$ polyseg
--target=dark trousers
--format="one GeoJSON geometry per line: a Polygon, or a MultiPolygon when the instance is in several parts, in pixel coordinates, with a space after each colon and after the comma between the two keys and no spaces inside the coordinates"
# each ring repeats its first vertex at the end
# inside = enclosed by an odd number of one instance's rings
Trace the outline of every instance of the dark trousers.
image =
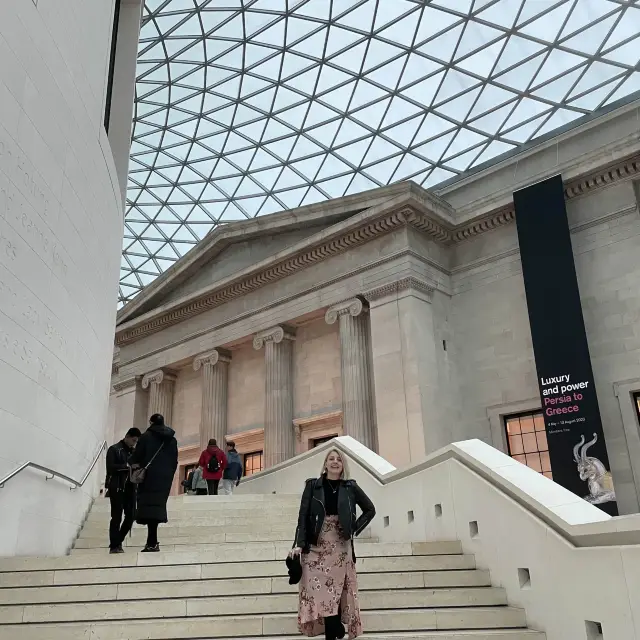
{"type": "Polygon", "coordinates": [[[158,543],[158,530],[159,522],[149,522],[147,525],[148,531],[147,542],[147,546],[151,547],[155,547],[158,543]]]}
{"type": "Polygon", "coordinates": [[[339,614],[332,616],[327,616],[324,618],[325,626],[325,640],[335,640],[339,638],[343,638],[345,634],[345,629],[341,622],[341,615],[339,614]]]}
{"type": "Polygon", "coordinates": [[[208,495],[208,490],[206,489],[196,489],[196,495],[208,495]]]}
{"type": "Polygon", "coordinates": [[[220,481],[219,479],[215,480],[209,480],[208,478],[207,482],[208,488],[208,494],[211,495],[218,495],[218,486],[220,481]]]}
{"type": "Polygon", "coordinates": [[[111,550],[121,545],[132,527],[134,520],[134,496],[133,491],[129,490],[110,493],[111,515],[109,530],[110,546],[111,550]]]}

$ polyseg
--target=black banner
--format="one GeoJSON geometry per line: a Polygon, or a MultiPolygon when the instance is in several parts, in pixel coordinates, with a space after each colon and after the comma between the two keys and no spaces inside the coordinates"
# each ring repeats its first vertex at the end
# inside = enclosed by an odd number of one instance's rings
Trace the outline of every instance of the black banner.
{"type": "Polygon", "coordinates": [[[553,478],[556,482],[612,515],[617,515],[617,506],[594,381],[579,293],[566,210],[562,177],[559,175],[513,193],[521,259],[532,338],[553,478]]]}

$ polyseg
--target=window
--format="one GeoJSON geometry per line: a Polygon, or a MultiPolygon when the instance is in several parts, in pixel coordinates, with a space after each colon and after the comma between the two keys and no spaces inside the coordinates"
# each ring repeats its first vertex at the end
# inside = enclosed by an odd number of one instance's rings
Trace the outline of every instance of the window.
{"type": "Polygon", "coordinates": [[[542,412],[537,412],[504,417],[509,452],[510,456],[549,478],[553,480],[544,421],[542,412]]]}
{"type": "MultiPolygon", "coordinates": [[[[194,470],[195,470],[198,465],[196,464],[188,464],[183,467],[183,475],[182,480],[185,481],[188,479],[190,473],[194,470]]],[[[183,493],[187,493],[185,487],[181,485],[179,490],[183,493]]]]}
{"type": "Polygon", "coordinates": [[[633,400],[639,423],[640,423],[640,392],[635,392],[633,395],[633,400]]]}
{"type": "Polygon", "coordinates": [[[244,475],[247,476],[257,473],[263,470],[263,451],[259,451],[255,452],[244,454],[244,475]]]}
{"type": "Polygon", "coordinates": [[[311,442],[311,448],[314,448],[337,437],[337,433],[332,435],[326,436],[320,438],[314,439],[311,442]]]}

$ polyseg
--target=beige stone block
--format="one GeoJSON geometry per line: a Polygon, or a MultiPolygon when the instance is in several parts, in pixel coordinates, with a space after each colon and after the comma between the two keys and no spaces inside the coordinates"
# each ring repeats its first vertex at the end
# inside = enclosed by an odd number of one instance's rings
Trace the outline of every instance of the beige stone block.
{"type": "MultiPolygon", "coordinates": [[[[272,590],[272,577],[259,578],[255,577],[245,579],[201,580],[182,581],[179,592],[181,597],[188,598],[195,598],[220,596],[270,594],[272,590]]],[[[146,583],[143,588],[145,598],[152,599],[170,598],[176,596],[176,587],[174,582],[166,583],[146,583]]],[[[138,584],[119,584],[117,588],[117,599],[122,600],[135,600],[140,597],[141,589],[138,584]]]]}
{"type": "MultiPolygon", "coordinates": [[[[234,563],[220,563],[218,564],[203,564],[201,570],[203,579],[211,579],[232,578],[238,576],[238,565],[234,563]]],[[[277,561],[252,563],[251,568],[251,575],[255,578],[262,577],[281,576],[283,579],[286,574],[286,569],[284,558],[277,561]]]]}
{"type": "Polygon", "coordinates": [[[463,555],[457,555],[453,556],[411,556],[391,558],[369,557],[359,558],[357,564],[358,571],[367,571],[371,572],[386,571],[422,571],[445,570],[475,569],[475,560],[473,556],[463,555]]]}
{"type": "Polygon", "coordinates": [[[478,586],[490,586],[491,582],[489,572],[482,570],[473,570],[469,571],[461,570],[455,571],[431,571],[422,573],[423,581],[424,586],[428,588],[447,587],[478,586]]]}
{"type": "MultiPolygon", "coordinates": [[[[106,584],[112,582],[127,582],[131,583],[176,580],[181,581],[196,580],[201,577],[202,568],[200,564],[187,564],[174,566],[125,567],[113,569],[60,570],[55,572],[54,585],[106,584]]],[[[231,565],[232,569],[236,571],[237,567],[231,565]]]]}
{"type": "Polygon", "coordinates": [[[435,610],[403,610],[379,611],[365,611],[362,615],[363,626],[368,632],[377,633],[383,633],[390,628],[397,631],[408,631],[436,629],[437,623],[436,614],[435,610]]]}
{"type": "Polygon", "coordinates": [[[372,610],[385,609],[424,608],[441,607],[466,607],[506,605],[506,596],[503,590],[490,588],[463,589],[429,589],[393,591],[365,591],[359,597],[362,609],[372,610]]]}
{"type": "Polygon", "coordinates": [[[54,581],[54,571],[25,571],[23,572],[4,573],[0,575],[0,583],[3,588],[30,587],[52,585],[54,581]]]}
{"type": "Polygon", "coordinates": [[[0,623],[7,624],[20,623],[24,621],[27,621],[24,617],[26,607],[20,606],[0,606],[0,623]]]}
{"type": "Polygon", "coordinates": [[[509,607],[488,608],[478,607],[477,608],[443,609],[436,611],[437,626],[438,630],[453,629],[480,629],[526,627],[526,617],[523,610],[509,607]]]}
{"type": "MultiPolygon", "coordinates": [[[[43,587],[22,588],[0,588],[0,604],[5,605],[49,603],[62,602],[80,602],[96,600],[110,600],[116,598],[118,591],[118,584],[102,584],[93,586],[43,587]]],[[[4,579],[1,584],[4,587],[4,579]]]]}
{"type": "Polygon", "coordinates": [[[296,612],[299,597],[295,594],[278,594],[280,595],[241,596],[213,598],[196,598],[188,600],[187,615],[192,616],[250,615],[267,614],[274,612],[296,612]]]}
{"type": "Polygon", "coordinates": [[[415,555],[450,555],[463,553],[462,546],[459,541],[434,541],[432,542],[417,542],[411,543],[412,553],[415,555]]]}

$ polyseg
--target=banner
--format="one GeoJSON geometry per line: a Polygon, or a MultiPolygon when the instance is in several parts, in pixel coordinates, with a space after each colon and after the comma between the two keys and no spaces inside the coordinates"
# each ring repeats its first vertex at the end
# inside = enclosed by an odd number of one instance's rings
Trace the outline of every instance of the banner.
{"type": "Polygon", "coordinates": [[[558,175],[514,193],[517,228],[530,325],[553,480],[611,515],[617,515],[617,506],[594,381],[579,293],[566,210],[562,177],[558,175]]]}

